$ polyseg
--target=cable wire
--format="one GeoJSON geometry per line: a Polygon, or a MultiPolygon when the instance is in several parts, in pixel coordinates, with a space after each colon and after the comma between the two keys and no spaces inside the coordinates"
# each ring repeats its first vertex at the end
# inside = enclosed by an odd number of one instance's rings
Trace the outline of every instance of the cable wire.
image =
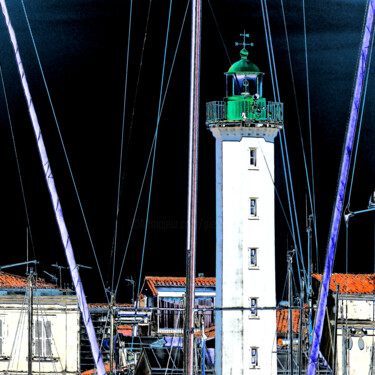
{"type": "Polygon", "coordinates": [[[32,31],[29,21],[28,15],[23,0],[21,0],[25,16],[37,59],[47,94],[59,136],[63,150],[74,188],[84,222],[85,226],[96,263],[104,291],[106,290],[105,285],[99,263],[94,246],[82,205],[78,191],[69,160],[65,146],[60,129],[57,118],[52,101],[40,59],[32,31]]]}
{"type": "Polygon", "coordinates": [[[121,186],[122,165],[123,155],[124,138],[125,128],[126,104],[127,95],[128,75],[128,69],[130,44],[130,40],[132,20],[132,14],[133,0],[130,1],[129,24],[128,33],[127,56],[126,61],[125,82],[124,95],[123,110],[122,127],[121,142],[120,159],[118,177],[118,187],[117,196],[116,215],[115,223],[114,244],[113,266],[112,275],[112,291],[114,286],[114,278],[116,258],[117,242],[118,221],[119,215],[120,196],[121,186]]]}
{"type": "MultiPolygon", "coordinates": [[[[129,245],[134,226],[135,221],[138,210],[140,199],[142,194],[145,181],[154,147],[156,138],[156,129],[155,131],[148,158],[146,165],[144,174],[134,213],[128,238],[124,253],[123,259],[121,267],[117,284],[115,290],[115,295],[116,295],[120,282],[129,245]]],[[[179,47],[183,29],[185,24],[187,13],[189,8],[190,0],[188,0],[182,24],[173,59],[171,67],[170,72],[166,86],[161,107],[160,116],[164,107],[165,101],[174,67],[177,54],[179,47]]],[[[159,117],[157,121],[161,118],[159,117]]]]}
{"type": "Polygon", "coordinates": [[[6,89],[1,65],[0,66],[0,71],[1,79],[4,95],[7,113],[10,129],[15,156],[20,184],[23,201],[26,217],[27,222],[27,226],[29,230],[31,243],[34,259],[36,259],[36,255],[34,245],[31,229],[31,227],[28,210],[27,206],[25,193],[22,176],[20,166],[18,155],[12,123],[10,113],[8,102],[6,89]]]}

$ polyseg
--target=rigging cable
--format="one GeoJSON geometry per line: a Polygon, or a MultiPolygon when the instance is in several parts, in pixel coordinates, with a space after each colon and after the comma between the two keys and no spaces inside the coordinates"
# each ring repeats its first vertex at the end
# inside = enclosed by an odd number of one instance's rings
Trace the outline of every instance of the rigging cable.
{"type": "MultiPolygon", "coordinates": [[[[21,190],[26,217],[27,222],[27,226],[29,230],[31,243],[34,259],[36,259],[36,255],[33,240],[31,229],[30,221],[28,211],[26,200],[25,191],[24,189],[20,166],[17,149],[14,134],[13,129],[8,102],[6,89],[4,81],[2,68],[0,64],[0,71],[1,79],[4,95],[7,113],[8,118],[10,127],[11,134],[13,147],[14,148],[15,156],[17,167],[18,174],[20,182],[21,190]]],[[[36,263],[35,266],[36,268],[36,263]]]]}
{"type": "MultiPolygon", "coordinates": [[[[155,131],[148,158],[146,165],[144,174],[135,210],[133,216],[132,222],[128,238],[124,253],[123,259],[117,284],[115,291],[115,295],[116,295],[119,285],[128,249],[133,230],[136,217],[145,181],[154,147],[156,139],[156,129],[155,131]]],[[[182,33],[184,27],[187,14],[189,8],[190,0],[188,0],[182,24],[173,59],[168,79],[165,90],[161,107],[160,116],[164,107],[165,99],[166,101],[166,96],[169,86],[175,62],[181,39],[182,33]]],[[[159,116],[157,122],[160,118],[159,116]]]]}
{"type": "Polygon", "coordinates": [[[132,14],[133,0],[131,0],[130,3],[129,21],[128,34],[127,54],[126,61],[125,81],[123,109],[122,127],[121,142],[120,157],[118,177],[117,205],[116,206],[115,230],[114,237],[113,263],[112,278],[112,291],[114,286],[114,278],[116,258],[117,242],[118,223],[119,213],[120,196],[121,186],[122,165],[123,155],[123,150],[125,127],[126,103],[127,96],[128,74],[129,55],[130,43],[130,39],[132,20],[132,14]]]}
{"type": "Polygon", "coordinates": [[[105,285],[99,263],[94,246],[87,222],[76,184],[71,167],[65,146],[60,129],[57,118],[52,101],[41,63],[31,28],[28,17],[26,9],[24,5],[24,1],[22,0],[21,1],[30,34],[36,55],[41,73],[46,90],[55,122],[58,132],[67,164],[73,184],[82,215],[93,253],[99,273],[103,288],[105,289],[105,285]]]}
{"type": "MultiPolygon", "coordinates": [[[[310,180],[307,164],[306,155],[303,136],[302,132],[300,115],[295,82],[292,61],[288,33],[284,5],[283,0],[281,0],[281,5],[283,20],[284,29],[287,47],[289,64],[291,74],[291,78],[293,90],[296,109],[297,122],[300,136],[302,152],[306,177],[310,206],[312,212],[314,212],[313,208],[311,191],[310,180]]],[[[314,234],[316,246],[316,249],[318,249],[317,234],[316,221],[314,224],[315,229],[314,234]]],[[[317,266],[319,269],[319,258],[317,253],[317,266]]],[[[315,217],[315,214],[312,215],[315,217]]]]}
{"type": "MultiPolygon", "coordinates": [[[[305,10],[305,0],[302,0],[303,15],[304,33],[305,60],[306,72],[306,86],[307,94],[308,116],[309,132],[310,154],[311,176],[312,202],[312,207],[311,207],[313,214],[313,218],[315,233],[317,232],[316,219],[315,189],[314,178],[313,150],[312,143],[312,131],[311,118],[310,95],[309,72],[308,60],[307,43],[306,21],[305,10]]],[[[316,241],[316,253],[317,269],[319,272],[319,259],[318,248],[317,237],[315,237],[316,241]]]]}
{"type": "MultiPolygon", "coordinates": [[[[145,47],[148,31],[148,27],[150,15],[152,0],[149,0],[149,4],[146,23],[144,36],[141,55],[139,67],[138,71],[136,87],[134,96],[134,100],[131,119],[130,123],[126,149],[129,150],[130,142],[133,126],[135,113],[136,103],[138,95],[138,89],[140,80],[142,65],[143,67],[143,60],[145,47]]],[[[126,168],[127,157],[124,162],[124,169],[121,176],[121,186],[119,186],[118,208],[116,222],[118,218],[120,207],[120,198],[122,195],[124,180],[124,175],[125,175],[124,171],[126,168]]],[[[116,230],[114,234],[114,238],[117,237],[117,223],[116,225],[116,230]]],[[[121,269],[120,274],[121,276],[122,270],[122,266],[121,269]]],[[[112,290],[113,288],[113,282],[112,280],[112,290]]],[[[116,288],[117,291],[117,285],[116,288]]],[[[120,275],[119,278],[120,279],[120,275]]]]}
{"type": "Polygon", "coordinates": [[[224,48],[230,65],[232,65],[232,62],[229,54],[223,37],[220,29],[214,12],[211,4],[210,0],[208,0],[208,3],[217,28],[224,48]]]}
{"type": "MultiPolygon", "coordinates": [[[[299,232],[297,215],[295,205],[293,186],[291,174],[285,134],[285,129],[281,130],[280,140],[286,185],[292,225],[294,229],[294,224],[292,212],[292,205],[290,201],[290,194],[292,197],[294,214],[296,222],[297,230],[296,229],[299,245],[297,247],[296,237],[293,230],[293,240],[298,253],[299,249],[299,257],[302,264],[303,272],[305,273],[302,250],[299,232]],[[289,182],[291,193],[289,193],[289,182]],[[285,160],[286,160],[287,169],[285,165],[285,160]],[[285,148],[285,156],[284,153],[284,146],[285,148]]],[[[280,103],[280,96],[278,84],[276,68],[270,28],[266,0],[261,0],[263,19],[265,31],[268,54],[272,84],[274,95],[274,101],[278,100],[280,103]]],[[[298,268],[300,264],[297,262],[298,268]]],[[[300,272],[299,277],[300,279],[300,272]]],[[[300,283],[301,285],[301,278],[300,283]]]]}
{"type": "Polygon", "coordinates": [[[153,151],[153,156],[151,166],[151,172],[147,207],[143,244],[140,270],[139,274],[137,292],[138,297],[140,289],[141,278],[143,267],[145,250],[147,234],[149,215],[150,209],[152,188],[153,182],[154,169],[156,156],[156,150],[158,133],[160,121],[161,113],[162,96],[164,79],[165,67],[166,62],[167,48],[169,36],[169,31],[170,25],[172,4],[172,0],[170,0],[170,4],[168,18],[168,23],[167,28],[165,45],[163,62],[162,75],[160,88],[159,101],[156,129],[155,132],[155,139],[153,151]]]}

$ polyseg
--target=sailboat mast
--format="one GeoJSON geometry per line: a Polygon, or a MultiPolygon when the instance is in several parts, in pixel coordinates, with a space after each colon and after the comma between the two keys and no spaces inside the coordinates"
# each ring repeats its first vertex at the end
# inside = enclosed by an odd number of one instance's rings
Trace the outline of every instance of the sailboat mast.
{"type": "Polygon", "coordinates": [[[69,266],[84,324],[86,328],[94,361],[99,375],[104,375],[106,373],[96,337],[94,328],[88,308],[86,298],[80,278],[69,235],[65,222],[61,206],[47,154],[42,135],[37,116],[33,103],[27,81],[20,55],[18,45],[13,27],[12,27],[6,5],[4,0],[0,0],[1,7],[10,36],[11,42],[14,50],[19,72],[27,103],[30,117],[35,135],[47,185],[49,190],[54,210],[55,217],[58,224],[61,238],[69,266]]]}
{"type": "Polygon", "coordinates": [[[33,330],[33,289],[34,277],[33,270],[31,267],[30,272],[30,273],[28,277],[28,292],[29,296],[28,311],[28,375],[32,375],[32,354],[33,334],[32,336],[33,330]]]}
{"type": "Polygon", "coordinates": [[[187,242],[186,255],[187,262],[186,267],[186,285],[185,304],[184,327],[184,375],[193,375],[193,361],[194,337],[193,333],[194,323],[195,268],[196,258],[196,245],[197,189],[198,167],[198,142],[199,120],[199,93],[200,71],[200,51],[201,29],[201,0],[192,0],[191,49],[190,86],[189,142],[188,192],[187,242]]]}

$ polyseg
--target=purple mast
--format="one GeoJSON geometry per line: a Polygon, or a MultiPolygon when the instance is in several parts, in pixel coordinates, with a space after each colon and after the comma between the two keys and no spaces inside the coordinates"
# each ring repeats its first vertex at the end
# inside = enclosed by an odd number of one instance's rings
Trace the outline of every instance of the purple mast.
{"type": "Polygon", "coordinates": [[[367,11],[366,22],[364,30],[354,90],[352,101],[350,116],[347,129],[345,146],[343,152],[339,180],[336,195],[336,200],[331,223],[329,240],[327,248],[326,260],[324,270],[323,277],[320,289],[318,308],[315,320],[307,375],[315,375],[320,348],[321,339],[324,322],[328,293],[335,255],[338,234],[341,219],[346,186],[350,163],[350,156],[352,151],[355,135],[359,109],[361,104],[362,92],[368,67],[368,55],[371,45],[373,34],[375,0],[369,0],[367,11]]]}
{"type": "Polygon", "coordinates": [[[90,343],[93,357],[99,375],[106,374],[96,337],[93,325],[89,312],[85,296],[75,260],[68,232],[64,219],[62,210],[56,189],[52,173],[46,151],[37,117],[31,96],[20,56],[15,34],[14,30],[11,24],[5,2],[5,0],[0,0],[0,4],[3,12],[10,36],[11,41],[13,46],[20,76],[28,106],[30,116],[37,142],[38,148],[42,163],[46,180],[52,201],[55,215],[58,225],[62,241],[71,273],[80,308],[82,314],[82,318],[86,328],[90,343]]]}

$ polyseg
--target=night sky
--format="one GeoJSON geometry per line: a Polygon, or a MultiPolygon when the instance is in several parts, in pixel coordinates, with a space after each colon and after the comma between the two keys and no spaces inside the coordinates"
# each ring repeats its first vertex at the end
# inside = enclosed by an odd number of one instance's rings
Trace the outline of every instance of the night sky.
{"type": "MultiPolygon", "coordinates": [[[[93,270],[81,269],[83,285],[90,302],[105,301],[102,279],[106,287],[112,285],[113,251],[122,126],[130,2],[123,0],[90,1],[84,0],[35,0],[24,2],[41,63],[101,271],[100,278],[39,67],[21,1],[8,1],[8,9],[17,37],[21,55],[78,264],[92,266],[93,270]]],[[[310,148],[302,2],[284,1],[289,40],[302,134],[311,175],[311,149],[313,156],[319,262],[321,268],[324,258],[349,108],[365,10],[365,1],[320,1],[306,2],[306,14],[312,141],[310,148]]],[[[189,8],[172,72],[160,120],[142,278],[146,275],[185,276],[189,86],[191,10],[189,8]]],[[[205,102],[222,99],[225,94],[224,72],[239,58],[240,35],[245,28],[254,44],[248,57],[266,73],[264,95],[271,102],[273,98],[261,6],[260,2],[211,0],[214,18],[208,0],[203,0],[201,71],[201,115],[200,119],[197,272],[210,276],[215,275],[215,181],[214,138],[205,126],[205,102]]],[[[156,126],[170,1],[152,0],[145,44],[143,49],[149,0],[136,0],[133,5],[128,72],[122,179],[114,280],[116,285],[156,126]]],[[[32,239],[29,243],[29,257],[39,259],[38,274],[49,279],[43,271],[58,274],[51,264],[67,265],[53,213],[4,17],[0,17],[0,56],[30,222],[32,239]]],[[[26,261],[26,234],[27,222],[4,97],[2,88],[0,94],[0,155],[1,165],[0,223],[2,264],[26,261]]],[[[298,122],[280,1],[268,0],[268,6],[281,98],[285,105],[285,127],[303,250],[306,255],[306,201],[307,187],[298,122]]],[[[372,150],[375,133],[372,123],[374,116],[374,75],[371,70],[369,80],[351,201],[351,211],[366,209],[370,195],[375,188],[375,154],[372,150]]],[[[349,238],[349,272],[371,273],[374,269],[374,215],[369,213],[351,219],[349,238]]],[[[125,261],[117,298],[118,302],[129,302],[132,290],[123,279],[131,276],[139,280],[150,179],[150,169],[146,179],[125,261]]],[[[279,204],[276,200],[276,242],[278,299],[282,298],[286,267],[286,251],[293,243],[279,204]]],[[[163,93],[167,85],[186,8],[186,1],[173,1],[172,5],[163,88],[163,93]]],[[[276,187],[288,217],[289,213],[279,142],[276,138],[276,187]]],[[[345,272],[345,241],[342,237],[337,250],[335,272],[345,272]]],[[[25,275],[25,266],[6,271],[25,275]]],[[[63,283],[70,283],[69,271],[63,270],[63,283]]]]}

